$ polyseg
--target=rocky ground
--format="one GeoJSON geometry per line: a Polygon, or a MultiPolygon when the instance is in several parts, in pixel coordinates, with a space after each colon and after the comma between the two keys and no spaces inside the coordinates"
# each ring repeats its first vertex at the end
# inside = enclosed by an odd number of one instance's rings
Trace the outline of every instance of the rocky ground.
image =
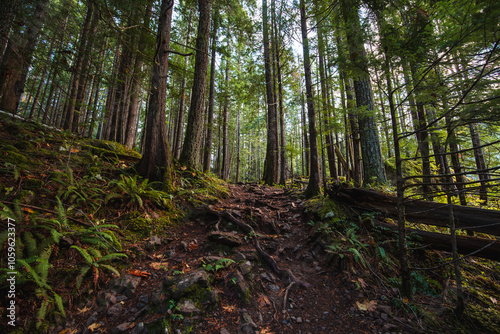
{"type": "Polygon", "coordinates": [[[86,303],[80,304],[64,326],[53,328],[54,333],[243,333],[315,333],[366,333],[421,332],[411,316],[399,317],[397,310],[391,308],[389,300],[397,296],[397,291],[379,285],[376,278],[355,269],[332,265],[322,254],[314,228],[307,224],[311,218],[305,213],[303,201],[281,189],[255,185],[231,185],[231,196],[210,207],[196,211],[188,223],[174,234],[153,236],[138,245],[128,256],[135,264],[132,270],[113,280],[99,291],[93,293],[86,303]],[[233,222],[222,217],[228,213],[238,221],[251,225],[263,251],[275,261],[277,268],[273,268],[256,249],[252,235],[247,234],[233,222]]]}

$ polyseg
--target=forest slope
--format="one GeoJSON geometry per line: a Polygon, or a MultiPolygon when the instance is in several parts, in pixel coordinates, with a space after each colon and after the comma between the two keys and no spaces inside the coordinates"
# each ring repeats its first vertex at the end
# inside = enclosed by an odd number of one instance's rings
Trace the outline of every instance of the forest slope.
{"type": "MultiPolygon", "coordinates": [[[[450,254],[422,249],[416,241],[412,241],[411,261],[415,267],[438,267],[431,271],[416,271],[413,275],[416,295],[412,302],[402,300],[399,295],[395,235],[390,231],[376,227],[377,213],[357,213],[322,196],[305,201],[298,190],[268,187],[257,184],[225,184],[210,176],[177,165],[173,193],[164,193],[154,184],[138,179],[130,168],[138,159],[138,155],[114,143],[80,138],[73,135],[6,118],[0,120],[0,193],[3,237],[7,219],[16,221],[16,327],[7,326],[8,285],[4,284],[8,259],[2,256],[2,327],[17,333],[258,333],[272,333],[499,332],[500,269],[497,263],[471,258],[465,260],[462,266],[466,282],[467,308],[462,320],[453,315],[454,292],[450,268],[443,264],[450,254]]],[[[2,238],[2,255],[8,245],[2,238]]]]}

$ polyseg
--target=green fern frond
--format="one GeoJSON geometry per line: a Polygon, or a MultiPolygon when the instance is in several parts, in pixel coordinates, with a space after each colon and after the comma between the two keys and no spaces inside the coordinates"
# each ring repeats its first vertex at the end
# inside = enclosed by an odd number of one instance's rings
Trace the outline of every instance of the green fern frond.
{"type": "Polygon", "coordinates": [[[88,249],[88,253],[95,258],[102,258],[102,255],[100,251],[94,248],[90,247],[88,249]]]}
{"type": "Polygon", "coordinates": [[[47,282],[40,277],[33,267],[27,263],[27,262],[22,259],[18,259],[18,263],[24,266],[27,270],[29,275],[32,279],[41,289],[46,290],[51,290],[51,288],[47,283],[47,282]]]}
{"type": "Polygon", "coordinates": [[[56,208],[57,216],[57,221],[63,226],[68,226],[68,221],[65,208],[64,207],[60,198],[58,197],[56,197],[57,204],[56,208]]]}
{"type": "Polygon", "coordinates": [[[113,267],[110,265],[105,264],[101,264],[100,266],[107,269],[108,270],[112,272],[118,276],[120,276],[120,274],[117,269],[113,267]]]}
{"type": "Polygon", "coordinates": [[[37,241],[34,237],[32,233],[29,231],[25,231],[22,235],[24,240],[25,248],[24,247],[25,253],[25,257],[31,257],[37,255],[36,251],[37,249],[37,241]]]}
{"type": "Polygon", "coordinates": [[[59,310],[63,316],[64,317],[66,317],[64,309],[64,307],[62,299],[58,294],[54,292],[54,298],[57,306],[59,310]]]}
{"type": "Polygon", "coordinates": [[[129,257],[125,254],[119,253],[110,253],[112,254],[108,254],[98,260],[97,262],[102,263],[102,262],[106,262],[114,260],[125,257],[125,258],[129,257]]]}
{"type": "Polygon", "coordinates": [[[70,247],[73,248],[77,250],[82,256],[87,264],[91,265],[95,262],[94,261],[90,254],[84,249],[80,247],[74,245],[70,247]]]}
{"type": "Polygon", "coordinates": [[[79,275],[77,276],[76,283],[76,288],[78,289],[80,288],[84,278],[88,272],[90,270],[91,266],[86,266],[82,268],[79,275]]]}
{"type": "Polygon", "coordinates": [[[48,298],[43,300],[41,305],[38,311],[37,312],[36,318],[37,320],[36,327],[38,330],[45,320],[50,302],[50,301],[48,298]]]}

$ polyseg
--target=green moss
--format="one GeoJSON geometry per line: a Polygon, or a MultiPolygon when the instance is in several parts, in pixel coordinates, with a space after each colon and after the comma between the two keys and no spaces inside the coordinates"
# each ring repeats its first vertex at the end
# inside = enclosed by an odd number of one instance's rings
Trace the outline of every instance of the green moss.
{"type": "Polygon", "coordinates": [[[15,143],[14,142],[14,146],[20,150],[22,150],[24,151],[32,149],[33,147],[32,143],[31,143],[28,141],[20,141],[15,143]]]}
{"type": "Polygon", "coordinates": [[[92,147],[95,149],[102,149],[101,153],[108,152],[112,152],[119,155],[124,155],[129,156],[140,159],[141,155],[137,152],[133,150],[131,150],[120,144],[115,142],[102,140],[88,140],[84,146],[92,147]]]}
{"type": "Polygon", "coordinates": [[[0,156],[4,161],[10,163],[14,165],[26,165],[29,161],[29,159],[25,156],[15,151],[4,151],[0,156]]]}
{"type": "Polygon", "coordinates": [[[312,212],[318,215],[320,219],[342,219],[346,217],[346,215],[341,206],[337,203],[329,198],[322,195],[313,197],[306,202],[306,209],[310,212],[312,212]]]}
{"type": "Polygon", "coordinates": [[[87,145],[82,145],[82,150],[85,150],[89,152],[102,158],[105,158],[103,157],[119,160],[117,155],[116,152],[105,149],[87,145]]]}
{"type": "Polygon", "coordinates": [[[9,144],[6,144],[2,145],[2,150],[5,151],[15,152],[19,152],[18,148],[17,148],[14,146],[9,144]]]}
{"type": "Polygon", "coordinates": [[[465,320],[474,324],[473,328],[469,328],[467,329],[469,333],[477,332],[478,333],[500,333],[500,309],[493,307],[485,308],[477,305],[471,304],[467,304],[465,312],[465,320]]]}

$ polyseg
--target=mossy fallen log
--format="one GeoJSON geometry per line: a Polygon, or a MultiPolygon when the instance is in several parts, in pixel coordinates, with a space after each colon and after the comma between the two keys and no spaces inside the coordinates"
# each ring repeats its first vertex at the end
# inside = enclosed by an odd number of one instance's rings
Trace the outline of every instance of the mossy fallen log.
{"type": "MultiPolygon", "coordinates": [[[[397,200],[395,196],[382,193],[371,190],[341,186],[338,186],[333,189],[326,191],[331,198],[343,202],[350,206],[364,211],[379,212],[389,217],[397,217],[397,200]]],[[[500,211],[477,208],[457,205],[453,205],[453,211],[456,228],[471,231],[500,236],[500,211]]],[[[406,220],[415,223],[445,227],[449,227],[450,219],[450,209],[449,205],[440,203],[420,200],[405,200],[405,214],[406,220]]]]}

